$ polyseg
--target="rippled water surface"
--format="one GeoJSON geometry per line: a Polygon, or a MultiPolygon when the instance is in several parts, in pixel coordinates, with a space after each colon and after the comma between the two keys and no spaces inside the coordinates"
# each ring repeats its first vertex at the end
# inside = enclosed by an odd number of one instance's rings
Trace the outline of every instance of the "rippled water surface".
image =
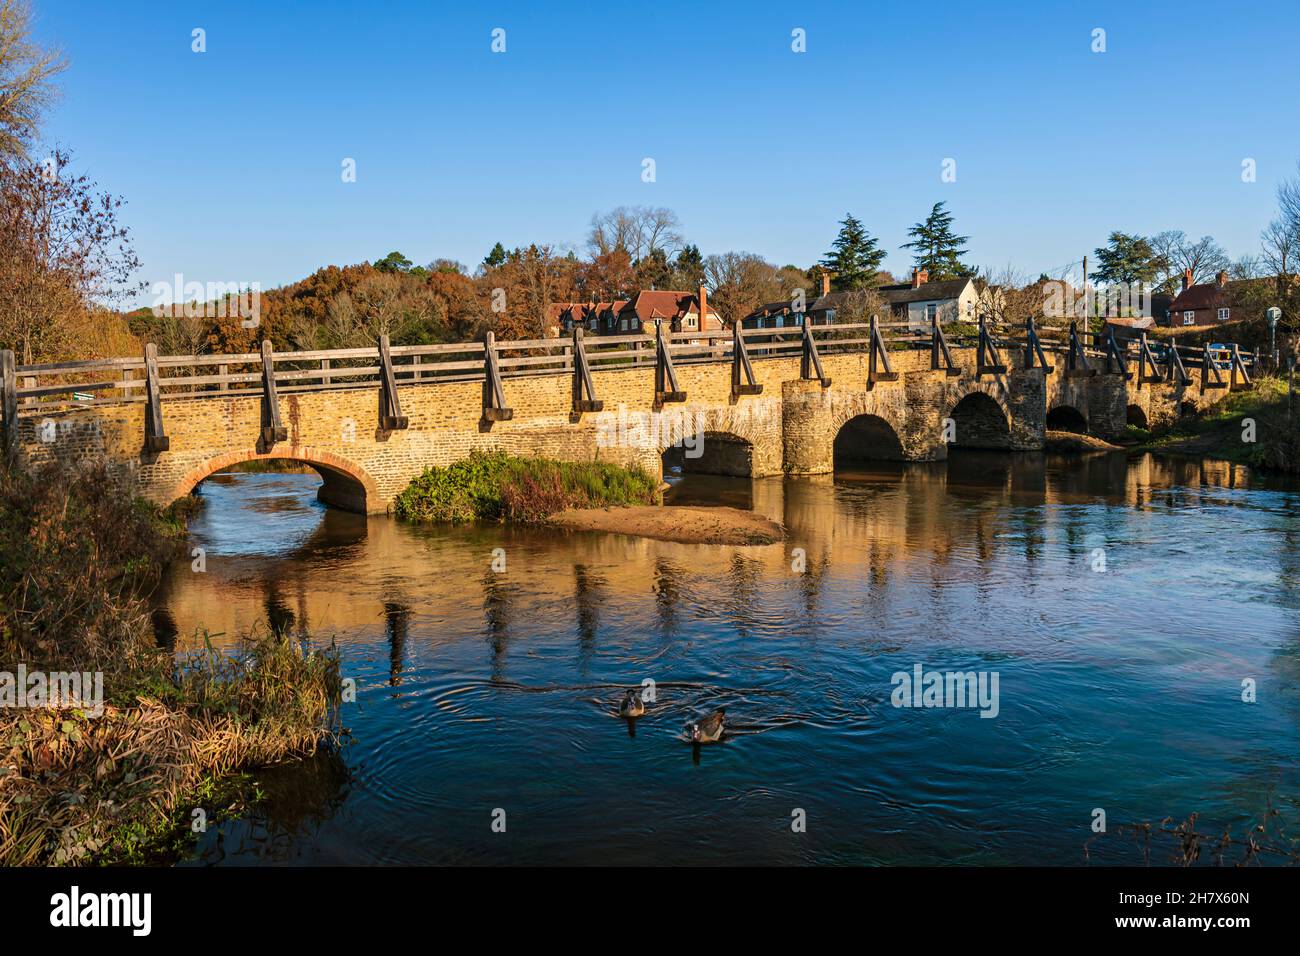
{"type": "MultiPolygon", "coordinates": [[[[754,548],[689,546],[620,536],[497,527],[419,527],[327,510],[315,502],[315,474],[229,474],[203,484],[207,506],[191,526],[195,545],[206,549],[206,574],[178,561],[160,591],[155,623],[184,649],[204,627],[221,643],[263,622],[338,643],[360,699],[344,713],[351,735],[340,751],[257,775],[268,797],[251,816],[214,826],[193,855],[196,863],[1083,863],[1093,808],[1105,808],[1110,825],[1200,813],[1200,830],[1239,832],[1273,808],[1297,821],[1300,650],[1300,497],[1232,466],[1104,456],[1080,460],[968,453],[949,462],[798,481],[685,478],[672,493],[680,503],[723,503],[758,510],[786,523],[786,544],[754,548]],[[924,669],[998,673],[999,714],[983,720],[977,710],[892,707],[893,673],[924,669]],[[724,743],[693,749],[680,735],[685,720],[723,705],[732,733],[724,743]],[[632,728],[614,713],[620,689],[653,679],[658,699],[632,728]],[[794,810],[806,811],[806,833],[791,832],[794,810]],[[1255,681],[1257,703],[1242,702],[1244,679],[1255,681]],[[495,809],[505,810],[506,833],[491,831],[495,809]],[[491,570],[496,548],[504,549],[505,573],[491,570]]],[[[1141,862],[1131,843],[1113,833],[1090,846],[1093,862],[1141,862]]]]}

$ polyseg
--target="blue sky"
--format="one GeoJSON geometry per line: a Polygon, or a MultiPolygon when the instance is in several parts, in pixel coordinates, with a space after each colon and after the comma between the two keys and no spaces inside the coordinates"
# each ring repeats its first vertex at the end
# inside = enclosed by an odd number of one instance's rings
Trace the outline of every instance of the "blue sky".
{"type": "Polygon", "coordinates": [[[34,0],[39,39],[61,45],[71,62],[47,128],[48,141],[73,149],[75,166],[127,200],[126,215],[144,265],[141,279],[259,282],[265,290],[323,266],[373,260],[396,248],[418,262],[449,256],[473,267],[495,242],[581,245],[592,213],[626,203],[671,207],[702,252],[753,251],[778,264],[809,265],[826,251],[846,210],[855,213],[890,252],[886,267],[907,271],[906,228],[946,199],[975,264],[1054,273],[1102,243],[1113,228],[1149,234],[1168,228],[1215,236],[1233,257],[1258,252],[1258,233],[1274,212],[1276,184],[1295,172],[1300,153],[1300,102],[1294,76],[1300,4],[1267,0],[1237,7],[1206,3],[992,2],[976,3],[592,3],[97,2],[34,0]],[[506,30],[506,53],[491,52],[491,30],[506,30]],[[193,28],[206,30],[206,53],[191,52],[193,28]],[[794,28],[806,30],[807,53],[790,50],[794,28]],[[341,181],[343,159],[356,159],[357,182],[341,181]],[[1106,53],[1092,53],[1094,28],[1106,30],[1106,53]],[[1257,181],[1242,183],[1244,158],[1256,160],[1257,181]],[[940,181],[946,158],[956,159],[956,182],[940,181]],[[640,178],[645,157],[656,162],[656,182],[640,178]]]}

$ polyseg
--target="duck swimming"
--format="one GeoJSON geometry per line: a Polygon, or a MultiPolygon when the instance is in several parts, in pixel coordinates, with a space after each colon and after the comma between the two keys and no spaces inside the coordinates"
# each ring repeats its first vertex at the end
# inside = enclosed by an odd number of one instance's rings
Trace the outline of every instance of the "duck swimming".
{"type": "Polygon", "coordinates": [[[719,708],[698,722],[688,723],[686,730],[692,743],[701,743],[716,742],[721,738],[724,731],[725,717],[725,708],[719,708]]]}
{"type": "Polygon", "coordinates": [[[645,712],[645,704],[636,690],[629,689],[619,704],[619,716],[626,718],[633,718],[642,716],[645,712]]]}

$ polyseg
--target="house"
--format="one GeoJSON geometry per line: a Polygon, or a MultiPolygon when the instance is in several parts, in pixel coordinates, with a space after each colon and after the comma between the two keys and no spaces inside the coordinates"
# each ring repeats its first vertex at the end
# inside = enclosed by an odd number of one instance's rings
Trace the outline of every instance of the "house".
{"type": "Polygon", "coordinates": [[[706,288],[701,286],[696,293],[670,290],[640,290],[630,298],[598,303],[556,303],[548,308],[553,311],[559,334],[571,334],[575,325],[582,325],[588,334],[611,335],[653,334],[656,318],[665,324],[665,332],[719,331],[725,328],[720,316],[709,308],[706,288]]]}
{"type": "Polygon", "coordinates": [[[618,313],[618,334],[653,333],[656,318],[665,323],[665,331],[680,332],[718,332],[726,328],[722,318],[708,307],[707,290],[702,284],[694,294],[680,291],[660,290],[641,290],[625,303],[618,313]]]}
{"type": "MultiPolygon", "coordinates": [[[[927,270],[914,268],[910,283],[880,286],[875,290],[889,308],[891,320],[906,320],[913,329],[929,330],[932,317],[937,317],[941,324],[957,321],[976,321],[979,292],[974,279],[970,277],[930,282],[927,270]]],[[[853,292],[829,292],[829,275],[823,272],[823,294],[807,309],[811,324],[829,324],[837,321],[836,314],[847,307],[853,292]]]]}
{"type": "Polygon", "coordinates": [[[906,320],[912,329],[928,330],[936,317],[941,325],[957,321],[976,322],[979,292],[973,277],[968,277],[930,282],[927,270],[914,268],[911,283],[879,287],[878,292],[889,305],[894,320],[906,320]]]}
{"type": "Polygon", "coordinates": [[[1213,283],[1191,284],[1192,272],[1189,268],[1183,272],[1182,291],[1173,299],[1168,308],[1166,324],[1173,326],[1201,326],[1222,323],[1245,317],[1241,307],[1240,295],[1251,280],[1229,282],[1227,272],[1219,271],[1213,283]]]}

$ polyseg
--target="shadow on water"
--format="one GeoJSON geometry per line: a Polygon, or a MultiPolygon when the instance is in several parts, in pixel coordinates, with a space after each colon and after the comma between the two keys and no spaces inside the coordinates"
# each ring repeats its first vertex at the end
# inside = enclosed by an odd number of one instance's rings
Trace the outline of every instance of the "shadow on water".
{"type": "Polygon", "coordinates": [[[1295,817],[1300,809],[1280,797],[1299,789],[1300,699],[1295,691],[1300,647],[1300,498],[1291,482],[1260,477],[1232,464],[1104,455],[1077,458],[954,449],[947,463],[857,463],[831,476],[793,480],[675,476],[669,501],[750,508],[782,521],[789,535],[781,546],[707,547],[533,528],[415,526],[327,510],[314,501],[315,476],[245,474],[208,482],[192,537],[208,552],[206,573],[177,561],[159,591],[154,616],[159,640],[182,647],[204,626],[230,640],[257,622],[339,645],[360,699],[343,716],[354,740],[344,751],[258,775],[274,798],[246,820],[226,822],[200,846],[196,862],[504,863],[693,863],[717,861],[721,826],[730,863],[1083,863],[1080,807],[1107,806],[1110,820],[1153,820],[1199,812],[1208,826],[1247,827],[1273,804],[1295,817]],[[894,676],[923,668],[999,673],[1002,700],[995,720],[964,709],[894,707],[894,676]],[[696,752],[680,737],[683,722],[725,706],[729,739],[696,752]],[[496,841],[480,818],[481,807],[505,807],[529,824],[496,841]],[[643,718],[619,718],[619,696],[649,679],[657,691],[643,718]],[[797,842],[782,837],[793,806],[808,810],[810,826],[797,842]],[[1238,705],[1243,676],[1258,682],[1260,704],[1238,705]]]}

